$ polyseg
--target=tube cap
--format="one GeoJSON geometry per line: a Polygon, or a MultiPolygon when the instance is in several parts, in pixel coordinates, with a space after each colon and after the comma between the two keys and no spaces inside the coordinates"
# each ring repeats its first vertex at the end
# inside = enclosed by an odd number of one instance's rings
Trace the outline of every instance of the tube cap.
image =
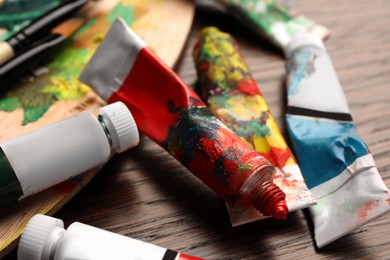
{"type": "Polygon", "coordinates": [[[135,146],[139,143],[139,135],[137,127],[133,117],[131,113],[124,103],[120,102],[115,102],[100,109],[99,113],[110,135],[112,143],[112,147],[116,152],[120,153],[131,148],[135,146]]]}
{"type": "Polygon", "coordinates": [[[294,50],[303,46],[313,46],[325,51],[325,47],[323,42],[321,38],[314,34],[301,32],[294,35],[286,47],[285,51],[287,55],[290,55],[294,50]]]}
{"type": "Polygon", "coordinates": [[[39,214],[33,216],[27,224],[20,239],[18,249],[17,255],[19,260],[34,260],[49,259],[50,254],[52,247],[58,239],[60,234],[64,231],[64,224],[62,220],[47,216],[39,214]],[[44,255],[47,257],[42,257],[44,255]]]}

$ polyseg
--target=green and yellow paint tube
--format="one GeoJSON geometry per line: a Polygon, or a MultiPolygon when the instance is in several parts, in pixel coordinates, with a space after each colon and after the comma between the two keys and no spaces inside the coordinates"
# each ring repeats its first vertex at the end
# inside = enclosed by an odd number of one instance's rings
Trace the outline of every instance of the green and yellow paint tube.
{"type": "Polygon", "coordinates": [[[324,26],[317,23],[288,6],[279,0],[219,0],[229,13],[257,34],[270,40],[277,46],[283,49],[289,42],[295,33],[308,32],[315,34],[324,40],[329,34],[329,30],[324,26]]]}

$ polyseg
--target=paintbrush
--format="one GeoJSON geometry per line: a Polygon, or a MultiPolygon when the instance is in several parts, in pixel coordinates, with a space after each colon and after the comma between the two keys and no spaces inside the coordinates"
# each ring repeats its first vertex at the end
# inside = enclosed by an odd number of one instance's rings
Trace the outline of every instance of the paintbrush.
{"type": "Polygon", "coordinates": [[[68,40],[70,36],[78,30],[85,22],[84,18],[75,17],[62,23],[56,27],[48,34],[40,40],[35,42],[26,50],[4,64],[0,66],[0,91],[3,91],[12,85],[18,82],[27,74],[46,61],[51,58],[53,54],[59,50],[68,40]]]}
{"type": "Polygon", "coordinates": [[[42,16],[32,21],[28,26],[21,30],[11,37],[5,41],[0,43],[0,64],[2,64],[9,60],[23,51],[36,41],[37,41],[46,36],[51,29],[60,23],[71,17],[78,10],[87,3],[87,0],[68,0],[63,2],[60,6],[54,8],[42,16]]]}

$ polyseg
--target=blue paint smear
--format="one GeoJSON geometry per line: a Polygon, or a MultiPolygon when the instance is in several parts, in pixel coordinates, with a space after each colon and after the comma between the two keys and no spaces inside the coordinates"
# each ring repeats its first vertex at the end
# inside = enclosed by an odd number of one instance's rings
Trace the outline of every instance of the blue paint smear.
{"type": "Polygon", "coordinates": [[[318,50],[310,47],[305,47],[307,48],[297,50],[293,52],[289,60],[288,69],[288,75],[293,75],[290,85],[288,87],[288,91],[287,95],[289,97],[297,93],[302,79],[310,76],[315,70],[314,62],[317,57],[318,50]]]}
{"type": "Polygon", "coordinates": [[[292,146],[300,166],[308,188],[312,188],[329,180],[337,176],[341,173],[358,158],[368,154],[369,152],[367,147],[357,134],[355,125],[351,122],[342,122],[330,120],[324,120],[317,118],[309,118],[299,117],[291,115],[287,115],[287,126],[290,136],[292,142],[292,146]]]}

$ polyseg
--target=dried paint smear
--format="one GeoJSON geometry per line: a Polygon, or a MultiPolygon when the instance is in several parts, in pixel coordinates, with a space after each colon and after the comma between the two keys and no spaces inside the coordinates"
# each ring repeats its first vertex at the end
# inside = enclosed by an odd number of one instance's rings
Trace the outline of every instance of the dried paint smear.
{"type": "Polygon", "coordinates": [[[23,108],[23,125],[39,120],[54,103],[59,100],[73,100],[81,98],[91,89],[77,80],[81,71],[89,60],[106,32],[116,17],[120,16],[124,18],[128,24],[133,23],[134,17],[133,9],[126,1],[122,1],[112,9],[108,15],[102,15],[91,19],[81,28],[76,33],[66,47],[53,57],[53,61],[36,71],[37,76],[25,79],[18,85],[12,88],[0,98],[0,111],[11,112],[19,108],[23,108]]]}

